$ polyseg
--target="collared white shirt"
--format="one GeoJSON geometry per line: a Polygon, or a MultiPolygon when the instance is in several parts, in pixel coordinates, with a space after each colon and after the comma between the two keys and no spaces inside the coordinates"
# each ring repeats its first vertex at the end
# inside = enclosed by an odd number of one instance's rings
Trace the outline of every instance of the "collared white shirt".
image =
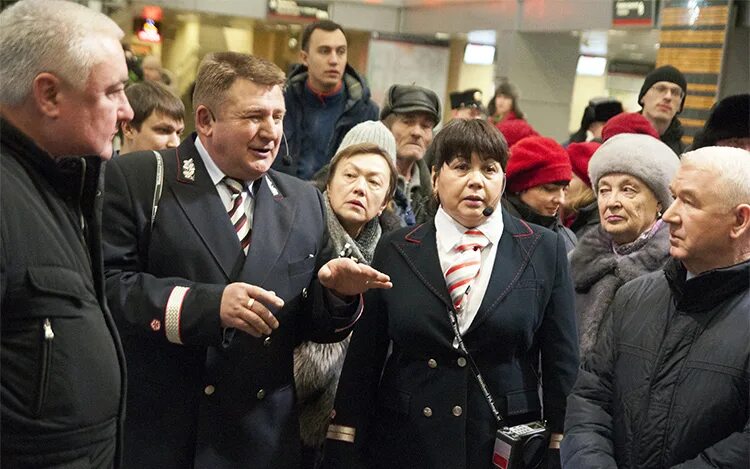
{"type": "MultiPolygon", "coordinates": [[[[220,197],[225,207],[231,206],[232,194],[228,187],[222,181],[226,176],[215,163],[203,145],[199,137],[195,138],[195,146],[220,197]]],[[[248,226],[252,229],[253,224],[254,206],[254,195],[253,191],[254,185],[245,181],[243,183],[243,193],[247,195],[244,198],[244,208],[247,219],[248,226]]]]}
{"type": "MultiPolygon", "coordinates": [[[[497,252],[497,248],[504,229],[502,211],[499,204],[497,208],[491,216],[482,224],[474,228],[479,230],[489,239],[489,243],[481,252],[481,267],[478,275],[472,283],[462,311],[458,316],[459,331],[463,335],[471,325],[477,313],[486,292],[492,272],[497,252]]],[[[441,269],[444,274],[456,262],[460,254],[453,249],[459,244],[464,233],[468,229],[449,216],[440,206],[435,216],[436,240],[441,269]]]]}

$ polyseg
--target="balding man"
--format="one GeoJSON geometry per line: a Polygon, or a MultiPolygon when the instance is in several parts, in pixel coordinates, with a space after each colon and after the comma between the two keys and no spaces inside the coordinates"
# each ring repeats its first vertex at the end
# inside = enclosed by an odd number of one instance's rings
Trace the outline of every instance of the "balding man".
{"type": "Polygon", "coordinates": [[[671,260],[663,271],[643,276],[623,286],[616,295],[596,346],[581,366],[575,388],[569,396],[562,453],[564,467],[580,469],[609,467],[630,468],[708,468],[745,469],[750,466],[750,405],[747,386],[750,379],[750,177],[750,151],[725,147],[706,147],[683,155],[680,168],[670,187],[675,200],[662,217],[670,226],[671,260]]]}
{"type": "Polygon", "coordinates": [[[75,3],[53,0],[22,0],[0,13],[0,159],[1,217],[0,285],[2,292],[0,338],[0,444],[3,467],[109,468],[119,466],[125,390],[125,372],[122,348],[105,300],[100,239],[101,190],[99,185],[101,160],[112,157],[112,140],[120,123],[133,117],[123,90],[129,75],[120,41],[123,31],[108,17],[75,3]]]}

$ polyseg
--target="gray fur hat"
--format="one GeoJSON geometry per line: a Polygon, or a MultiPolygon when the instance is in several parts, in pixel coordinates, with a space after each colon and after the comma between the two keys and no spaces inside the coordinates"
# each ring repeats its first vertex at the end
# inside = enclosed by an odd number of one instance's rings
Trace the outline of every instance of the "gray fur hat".
{"type": "Polygon", "coordinates": [[[604,175],[612,173],[625,173],[636,177],[642,181],[653,191],[663,210],[667,209],[673,201],[669,188],[669,184],[674,177],[679,167],[679,158],[667,145],[652,136],[640,134],[618,134],[605,142],[593,155],[589,163],[588,171],[594,192],[597,193],[598,182],[604,175]]]}

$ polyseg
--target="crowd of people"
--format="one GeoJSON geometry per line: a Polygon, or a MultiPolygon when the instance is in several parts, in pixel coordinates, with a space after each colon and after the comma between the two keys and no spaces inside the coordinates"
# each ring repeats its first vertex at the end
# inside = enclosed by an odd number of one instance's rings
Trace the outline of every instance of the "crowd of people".
{"type": "Polygon", "coordinates": [[[311,22],[301,36],[301,63],[288,74],[268,60],[237,52],[208,53],[199,64],[190,114],[170,89],[156,79],[131,84],[120,28],[108,17],[66,0],[21,0],[0,13],[0,204],[2,211],[0,258],[0,464],[22,468],[470,468],[571,468],[747,468],[750,457],[750,94],[725,97],[716,104],[702,131],[686,149],[679,120],[689,85],[680,70],[666,65],[649,73],[639,94],[640,112],[628,113],[613,98],[594,98],[585,110],[580,129],[563,144],[536,132],[521,109],[519,90],[502,81],[485,109],[479,89],[451,93],[451,119],[445,123],[438,93],[415,84],[393,84],[380,107],[373,102],[365,80],[348,64],[346,32],[333,21],[311,22]],[[512,445],[502,436],[539,428],[543,437],[512,445]],[[182,136],[186,119],[194,121],[196,132],[182,136]],[[122,133],[122,150],[112,150],[116,133],[122,133]]]}

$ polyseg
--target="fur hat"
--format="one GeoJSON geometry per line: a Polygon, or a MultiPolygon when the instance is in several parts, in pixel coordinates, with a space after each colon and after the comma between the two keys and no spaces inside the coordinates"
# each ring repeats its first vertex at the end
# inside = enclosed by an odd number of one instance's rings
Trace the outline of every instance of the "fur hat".
{"type": "Polygon", "coordinates": [[[524,138],[539,135],[528,123],[525,119],[512,119],[510,120],[504,120],[496,126],[503,135],[504,136],[509,148],[524,138]]]}
{"type": "Polygon", "coordinates": [[[510,155],[506,169],[507,186],[509,191],[515,193],[544,184],[563,181],[570,181],[572,177],[571,163],[567,153],[563,147],[551,138],[538,136],[523,138],[510,149],[510,155]]]}
{"type": "Polygon", "coordinates": [[[365,121],[356,125],[346,133],[339,146],[335,154],[352,145],[364,143],[370,143],[375,144],[387,152],[394,164],[396,163],[396,144],[394,136],[388,128],[380,121],[365,121]]]}
{"type": "Polygon", "coordinates": [[[477,108],[482,109],[482,92],[478,89],[469,89],[464,91],[459,91],[450,93],[451,109],[472,108],[477,108]]]}
{"type": "Polygon", "coordinates": [[[393,113],[402,114],[414,112],[423,112],[431,115],[435,126],[441,121],[441,106],[440,101],[436,93],[429,89],[414,85],[392,85],[387,92],[380,115],[380,119],[383,120],[389,115],[393,113]]]}
{"type": "Polygon", "coordinates": [[[645,117],[639,113],[621,113],[611,118],[605,125],[602,130],[602,140],[605,142],[616,135],[625,133],[634,134],[644,134],[659,139],[659,135],[657,131],[645,117]]]}
{"type": "Polygon", "coordinates": [[[664,81],[676,84],[683,90],[683,96],[680,104],[680,108],[678,112],[681,112],[684,104],[685,98],[687,94],[687,82],[683,73],[676,68],[670,65],[666,65],[655,69],[647,75],[638,96],[638,103],[640,104],[643,97],[654,84],[661,81],[664,81]]]}
{"type": "Polygon", "coordinates": [[[714,146],[719,141],[732,138],[750,138],[750,94],[746,93],[727,97],[718,102],[713,108],[707,121],[703,129],[695,138],[692,149],[696,149],[708,146],[714,146]]]}
{"type": "Polygon", "coordinates": [[[570,143],[566,149],[570,159],[573,173],[581,179],[587,186],[591,186],[591,182],[588,175],[588,170],[589,162],[594,153],[602,144],[598,142],[593,141],[589,142],[570,143]]]}
{"type": "Polygon", "coordinates": [[[679,158],[669,147],[658,139],[651,136],[639,134],[620,134],[608,140],[593,154],[588,167],[589,179],[596,194],[599,180],[606,174],[615,173],[625,173],[636,177],[648,186],[652,191],[661,205],[662,210],[666,210],[673,201],[669,188],[669,184],[677,172],[679,165],[679,158]]]}

